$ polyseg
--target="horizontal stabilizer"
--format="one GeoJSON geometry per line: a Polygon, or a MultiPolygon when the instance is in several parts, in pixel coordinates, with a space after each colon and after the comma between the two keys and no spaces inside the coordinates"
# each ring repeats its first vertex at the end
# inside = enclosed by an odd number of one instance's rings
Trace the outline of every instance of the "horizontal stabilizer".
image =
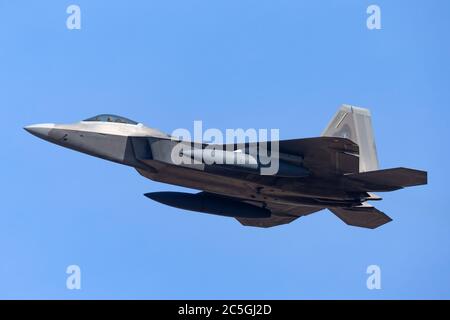
{"type": "Polygon", "coordinates": [[[367,228],[374,229],[393,220],[388,216],[374,207],[370,206],[358,206],[360,207],[344,208],[329,208],[329,210],[342,220],[349,225],[367,228]]]}
{"type": "Polygon", "coordinates": [[[367,191],[386,191],[398,189],[405,187],[427,184],[427,172],[408,168],[391,168],[393,169],[388,169],[364,172],[362,173],[354,173],[346,175],[350,179],[361,183],[367,191]]]}

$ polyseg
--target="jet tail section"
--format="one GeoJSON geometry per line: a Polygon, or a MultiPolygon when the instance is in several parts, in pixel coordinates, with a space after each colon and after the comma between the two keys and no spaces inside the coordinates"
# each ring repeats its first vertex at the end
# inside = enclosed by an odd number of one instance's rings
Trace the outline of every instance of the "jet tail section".
{"type": "Polygon", "coordinates": [[[374,229],[393,220],[388,216],[374,207],[369,205],[362,205],[362,206],[347,208],[328,208],[328,209],[347,224],[353,226],[361,227],[365,228],[374,229]]]}
{"type": "Polygon", "coordinates": [[[427,184],[427,172],[418,170],[399,167],[401,168],[395,168],[380,170],[358,173],[347,174],[346,177],[352,181],[360,185],[360,188],[369,191],[389,191],[412,186],[427,184]]]}
{"type": "Polygon", "coordinates": [[[339,137],[350,139],[359,146],[359,172],[378,170],[378,160],[374,136],[371,119],[371,115],[368,109],[361,108],[348,105],[343,105],[338,111],[322,134],[322,136],[339,137]]]}

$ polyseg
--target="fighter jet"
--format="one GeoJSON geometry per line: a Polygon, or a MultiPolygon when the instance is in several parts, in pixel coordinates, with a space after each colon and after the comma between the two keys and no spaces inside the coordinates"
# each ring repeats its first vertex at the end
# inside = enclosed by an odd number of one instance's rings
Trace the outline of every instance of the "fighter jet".
{"type": "Polygon", "coordinates": [[[300,217],[327,209],[348,225],[374,229],[391,221],[391,218],[368,203],[382,199],[372,192],[386,192],[427,183],[427,172],[403,167],[379,170],[378,161],[370,113],[368,109],[347,105],[343,105],[337,112],[320,137],[274,141],[268,143],[252,142],[224,144],[210,144],[182,140],[123,117],[105,114],[96,116],[74,124],[38,124],[25,127],[26,131],[49,142],[97,157],[135,168],[144,177],[156,181],[198,190],[198,193],[171,192],[156,192],[144,194],[149,198],[160,203],[181,209],[225,216],[236,218],[242,225],[267,228],[289,223],[300,217]],[[261,174],[269,153],[278,164],[278,170],[272,174],[261,174]],[[211,157],[232,161],[211,161],[205,154],[211,157]]]}

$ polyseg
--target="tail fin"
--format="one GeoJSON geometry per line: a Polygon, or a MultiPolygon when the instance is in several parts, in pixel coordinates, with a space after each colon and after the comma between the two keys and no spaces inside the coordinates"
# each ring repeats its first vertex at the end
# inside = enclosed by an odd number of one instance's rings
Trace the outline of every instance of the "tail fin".
{"type": "Polygon", "coordinates": [[[322,136],[339,137],[347,138],[359,145],[359,172],[373,171],[378,169],[378,160],[374,136],[372,127],[370,110],[343,104],[322,134],[322,136]]]}

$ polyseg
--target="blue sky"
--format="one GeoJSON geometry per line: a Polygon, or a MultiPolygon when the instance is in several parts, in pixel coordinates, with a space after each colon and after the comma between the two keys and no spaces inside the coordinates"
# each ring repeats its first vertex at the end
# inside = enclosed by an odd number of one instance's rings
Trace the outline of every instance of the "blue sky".
{"type": "Polygon", "coordinates": [[[0,298],[55,298],[59,299],[120,298],[268,298],[306,299],[450,298],[450,219],[448,210],[449,150],[450,82],[449,1],[314,1],[208,0],[152,1],[0,1],[0,110],[2,118],[0,241],[0,298]],[[326,210],[274,229],[244,228],[233,219],[178,210],[151,201],[143,196],[144,192],[182,189],[147,180],[128,168],[58,147],[25,133],[23,125],[45,122],[70,123],[101,113],[117,113],[170,133],[177,128],[192,128],[194,119],[211,128],[279,128],[282,139],[318,136],[342,102],[371,108],[381,168],[404,166],[429,171],[429,185],[387,193],[377,206],[395,220],[375,231],[349,227],[326,210]],[[65,267],[74,264],[81,266],[82,290],[67,290],[65,267]],[[81,7],[81,30],[66,29],[66,8],[74,3],[81,7]],[[373,263],[381,267],[382,290],[368,290],[366,268],[373,263]],[[368,30],[366,8],[374,3],[381,7],[382,30],[368,30]]]}

